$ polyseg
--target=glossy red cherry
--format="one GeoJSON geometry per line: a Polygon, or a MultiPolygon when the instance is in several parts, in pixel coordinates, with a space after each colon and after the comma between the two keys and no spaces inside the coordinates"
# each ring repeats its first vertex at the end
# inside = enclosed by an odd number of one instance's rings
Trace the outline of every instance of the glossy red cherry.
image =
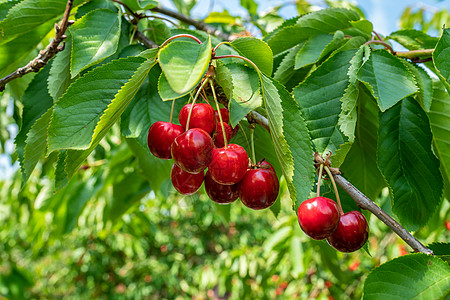
{"type": "Polygon", "coordinates": [[[331,199],[323,197],[315,197],[302,202],[298,210],[298,219],[300,226],[307,236],[308,235],[311,239],[320,240],[326,238],[335,231],[338,225],[340,216],[337,204],[331,199]]]}
{"type": "Polygon", "coordinates": [[[171,146],[175,138],[184,132],[184,130],[182,126],[167,122],[157,121],[149,127],[148,136],[148,146],[151,153],[155,156],[161,159],[171,159],[171,146]]]}
{"type": "Polygon", "coordinates": [[[190,173],[198,173],[206,169],[212,160],[214,145],[212,140],[208,133],[199,128],[192,128],[175,138],[171,148],[172,157],[177,165],[184,171],[190,173]]]}
{"type": "Polygon", "coordinates": [[[237,185],[224,185],[220,184],[213,180],[208,171],[207,172],[204,179],[205,185],[205,189],[210,199],[217,203],[222,204],[227,204],[233,202],[238,198],[238,194],[237,185]]]}
{"type": "Polygon", "coordinates": [[[276,172],[274,168],[271,164],[264,160],[265,161],[260,162],[259,164],[260,168],[265,169],[269,169],[267,170],[274,172],[272,173],[276,174],[276,172]]]}
{"type": "Polygon", "coordinates": [[[327,239],[328,243],[334,248],[339,251],[344,252],[352,252],[357,250],[364,246],[368,238],[369,230],[368,224],[366,219],[362,213],[358,211],[351,211],[346,213],[340,217],[339,224],[337,228],[327,239]]]}
{"type": "Polygon", "coordinates": [[[234,144],[229,144],[227,148],[215,148],[213,151],[212,160],[208,168],[210,174],[213,179],[220,184],[229,185],[235,184],[241,180],[244,176],[247,170],[248,164],[248,156],[244,148],[238,145],[234,144]]]}
{"type": "Polygon", "coordinates": [[[178,192],[185,195],[190,195],[196,192],[201,186],[203,182],[204,178],[204,171],[196,174],[192,174],[184,171],[175,164],[173,164],[171,172],[171,180],[173,185],[178,192]]]}
{"type": "Polygon", "coordinates": [[[238,183],[239,196],[243,204],[248,207],[255,210],[264,209],[269,207],[276,201],[279,191],[279,182],[276,174],[268,169],[259,168],[257,169],[249,169],[242,180],[238,183]]]}
{"type": "MultiPolygon", "coordinates": [[[[229,123],[229,110],[226,108],[221,108],[220,111],[222,117],[222,121],[226,123],[229,123]]],[[[217,122],[219,123],[220,121],[219,115],[217,110],[216,112],[215,110],[215,117],[217,122]]]]}
{"type": "MultiPolygon", "coordinates": [[[[193,108],[190,120],[189,128],[200,128],[204,130],[209,134],[213,132],[216,127],[216,122],[214,108],[213,110],[212,106],[206,103],[196,103],[193,108]]],[[[186,129],[189,112],[192,104],[186,104],[181,110],[179,114],[179,121],[182,127],[186,129]]]]}
{"type": "MultiPolygon", "coordinates": [[[[216,126],[216,132],[214,138],[214,143],[217,148],[221,148],[225,146],[224,141],[223,133],[221,123],[220,125],[220,121],[216,126]]],[[[225,131],[227,140],[227,144],[231,139],[232,131],[231,125],[230,127],[227,123],[223,122],[223,124],[225,131]]]]}

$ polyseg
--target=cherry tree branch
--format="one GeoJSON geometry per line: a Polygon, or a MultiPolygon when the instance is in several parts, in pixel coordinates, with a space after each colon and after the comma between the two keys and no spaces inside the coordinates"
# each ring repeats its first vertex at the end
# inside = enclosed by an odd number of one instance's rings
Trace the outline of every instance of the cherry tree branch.
{"type": "MultiPolygon", "coordinates": [[[[427,248],[388,214],[382,210],[379,206],[372,201],[342,176],[337,174],[332,174],[337,184],[349,194],[360,208],[370,211],[373,214],[390,228],[401,238],[415,251],[424,253],[429,255],[433,254],[432,250],[427,248]]],[[[269,126],[268,121],[263,115],[257,114],[258,117],[254,119],[256,123],[261,125],[268,130],[269,126]]],[[[254,118],[256,113],[252,112],[254,118]]]]}
{"type": "Polygon", "coordinates": [[[49,60],[55,56],[56,54],[64,49],[65,44],[59,45],[66,38],[65,31],[69,25],[73,24],[73,21],[68,21],[70,13],[73,6],[73,0],[68,0],[62,20],[61,25],[55,24],[55,37],[46,48],[45,50],[41,50],[36,58],[29,62],[26,66],[19,68],[15,71],[1,79],[0,80],[0,92],[4,90],[7,83],[13,80],[21,77],[29,73],[33,72],[37,72],[47,64],[49,60]]]}
{"type": "Polygon", "coordinates": [[[180,13],[159,6],[151,9],[149,9],[153,12],[160,13],[173,18],[190,25],[194,26],[196,29],[204,31],[209,34],[219,37],[225,40],[229,40],[230,39],[230,35],[223,32],[201,21],[198,21],[180,13]]]}

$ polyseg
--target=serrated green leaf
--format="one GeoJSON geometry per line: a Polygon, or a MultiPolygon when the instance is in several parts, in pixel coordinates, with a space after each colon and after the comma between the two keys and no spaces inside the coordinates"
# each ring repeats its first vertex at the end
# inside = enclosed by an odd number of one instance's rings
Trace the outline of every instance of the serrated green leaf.
{"type": "Polygon", "coordinates": [[[207,70],[209,64],[211,59],[211,41],[209,37],[207,41],[200,45],[196,43],[183,41],[175,41],[171,42],[163,48],[159,50],[158,57],[158,61],[170,85],[175,92],[179,94],[184,94],[194,88],[199,82],[207,70]]]}
{"type": "Polygon", "coordinates": [[[351,10],[340,8],[328,8],[326,9],[310,13],[299,18],[296,24],[291,26],[285,26],[266,39],[267,42],[272,49],[274,55],[292,47],[301,42],[313,36],[332,33],[338,30],[341,30],[352,27],[351,21],[357,21],[361,18],[358,13],[351,10]]]}
{"type": "Polygon", "coordinates": [[[437,256],[449,264],[450,264],[450,243],[445,243],[435,242],[426,246],[433,251],[433,254],[437,256]]]}
{"type": "MultiPolygon", "coordinates": [[[[295,59],[295,65],[294,69],[298,69],[308,65],[316,63],[322,55],[322,52],[327,45],[330,44],[333,39],[333,35],[329,34],[325,35],[320,35],[314,36],[305,42],[301,48],[297,53],[295,59]]],[[[342,36],[341,39],[344,37],[341,31],[342,36]]]]}
{"type": "MultiPolygon", "coordinates": [[[[70,179],[83,162],[95,148],[115,123],[120,117],[141,86],[151,68],[157,63],[152,59],[143,61],[139,59],[140,63],[132,76],[120,89],[101,116],[95,128],[89,148],[83,151],[69,150],[67,159],[66,160],[66,171],[70,179]]],[[[133,61],[137,62],[138,57],[130,57],[124,60],[130,63],[133,61]]],[[[123,64],[122,67],[126,67],[123,64]]]]}
{"type": "Polygon", "coordinates": [[[7,1],[2,3],[0,3],[0,21],[3,21],[6,17],[10,9],[14,6],[20,2],[22,1],[20,0],[15,0],[11,1],[7,1]]]}
{"type": "Polygon", "coordinates": [[[245,37],[239,38],[229,44],[243,56],[246,57],[256,64],[260,70],[262,72],[269,76],[272,74],[273,66],[273,53],[268,44],[261,40],[253,37],[245,37]]]}
{"type": "Polygon", "coordinates": [[[433,96],[430,110],[428,114],[433,135],[434,150],[441,163],[441,168],[443,173],[443,177],[448,180],[450,177],[450,95],[446,93],[444,88],[439,81],[434,81],[433,96]]]}
{"type": "Polygon", "coordinates": [[[359,35],[362,35],[368,38],[372,35],[373,28],[373,24],[370,21],[362,19],[363,20],[354,21],[350,21],[351,25],[352,25],[354,30],[360,33],[359,35]]]}
{"type": "MultiPolygon", "coordinates": [[[[43,0],[39,1],[31,0],[24,0],[17,4],[9,10],[7,17],[2,21],[0,23],[0,30],[1,34],[0,45],[8,42],[21,36],[30,31],[34,31],[35,28],[44,23],[53,19],[64,12],[67,2],[66,0],[43,0]]],[[[81,0],[75,0],[73,6],[75,7],[81,3],[81,0]]]]}
{"type": "Polygon", "coordinates": [[[381,299],[440,299],[447,295],[450,289],[450,266],[438,258],[419,253],[417,254],[412,254],[396,258],[378,267],[371,272],[364,283],[364,300],[381,299]]]}
{"type": "Polygon", "coordinates": [[[65,170],[65,161],[67,157],[67,150],[61,150],[59,151],[58,152],[58,159],[56,164],[55,173],[55,190],[58,191],[63,188],[68,184],[68,178],[67,174],[65,170]]]}
{"type": "Polygon", "coordinates": [[[231,126],[234,127],[251,111],[261,106],[262,104],[262,100],[260,92],[259,75],[251,68],[241,64],[232,63],[227,65],[219,64],[216,70],[218,74],[217,78],[217,82],[225,91],[231,80],[231,95],[226,95],[229,99],[230,121],[231,126]],[[232,78],[224,79],[225,76],[232,78]]]}
{"type": "Polygon", "coordinates": [[[108,9],[98,9],[88,13],[69,28],[72,38],[71,74],[72,78],[76,76],[81,71],[101,61],[115,53],[117,49],[120,33],[121,19],[118,14],[108,9]]]}
{"type": "Polygon", "coordinates": [[[123,0],[123,4],[124,2],[131,10],[135,12],[139,10],[148,10],[157,6],[158,6],[158,1],[152,0],[144,0],[140,1],[136,0],[123,0]]]}
{"type": "Polygon", "coordinates": [[[99,9],[107,9],[113,11],[117,13],[118,12],[118,8],[115,4],[114,2],[107,0],[92,0],[88,2],[87,2],[78,8],[75,17],[76,21],[77,20],[81,18],[88,13],[94,10],[99,9]]]}
{"type": "Polygon", "coordinates": [[[348,51],[338,53],[327,60],[319,67],[304,81],[293,90],[294,97],[299,104],[311,136],[315,149],[321,153],[330,152],[335,153],[339,146],[345,143],[347,139],[339,129],[338,121],[341,110],[341,100],[349,83],[349,78],[347,74],[350,65],[350,61],[358,50],[346,50],[348,51]]]}
{"type": "Polygon", "coordinates": [[[162,101],[167,101],[171,100],[178,99],[190,93],[190,91],[180,94],[174,91],[167,80],[165,74],[161,72],[161,73],[158,79],[158,91],[162,101]]]}
{"type": "Polygon", "coordinates": [[[165,24],[165,22],[159,19],[148,20],[148,30],[146,30],[146,35],[153,41],[158,45],[160,45],[171,36],[170,28],[165,24]]]}
{"type": "Polygon", "coordinates": [[[394,105],[402,99],[417,92],[418,90],[415,84],[414,78],[405,65],[396,57],[384,50],[376,50],[378,51],[373,51],[369,58],[362,66],[359,70],[357,75],[358,79],[364,83],[371,92],[377,101],[381,111],[384,111],[394,105]]]}
{"type": "Polygon", "coordinates": [[[46,83],[51,65],[47,65],[36,75],[26,90],[22,98],[23,108],[21,129],[15,139],[16,151],[19,157],[19,161],[21,165],[24,182],[28,179],[31,173],[29,167],[26,173],[25,171],[24,164],[24,158],[27,136],[35,122],[53,105],[53,100],[47,90],[46,83]]]}
{"type": "Polygon", "coordinates": [[[379,168],[389,185],[393,195],[393,202],[392,211],[397,215],[404,226],[414,230],[426,224],[437,208],[441,200],[443,184],[442,177],[439,171],[439,161],[431,151],[432,136],[428,119],[426,114],[415,100],[409,97],[403,100],[380,116],[380,124],[384,125],[379,127],[379,139],[377,153],[377,159],[379,168]]]}
{"type": "Polygon", "coordinates": [[[301,112],[297,104],[290,94],[285,89],[282,85],[267,77],[262,76],[262,84],[264,101],[268,115],[268,119],[271,135],[280,164],[287,183],[291,198],[293,202],[293,207],[297,210],[301,202],[307,199],[312,188],[314,179],[313,154],[308,130],[305,123],[301,112]]]}
{"type": "Polygon", "coordinates": [[[59,149],[87,149],[92,144],[93,134],[98,122],[110,103],[115,97],[117,93],[135,73],[145,60],[143,57],[130,57],[125,59],[120,59],[98,67],[73,83],[66,92],[55,105],[54,111],[51,124],[49,128],[49,152],[59,149]]]}
{"type": "MultiPolygon", "coordinates": [[[[374,99],[368,93],[362,85],[359,92],[357,111],[357,121],[355,131],[355,140],[352,146],[340,168],[344,176],[356,187],[372,200],[375,201],[382,188],[386,185],[384,179],[379,170],[377,164],[377,160],[378,126],[379,128],[378,115],[379,111],[374,99]]],[[[332,162],[336,161],[332,157],[332,162]]]]}
{"type": "Polygon", "coordinates": [[[30,129],[27,135],[25,150],[24,155],[23,165],[22,169],[25,176],[25,181],[29,178],[36,165],[41,158],[46,152],[47,148],[47,129],[50,123],[51,118],[53,110],[50,108],[36,121],[30,129]]]}
{"type": "Polygon", "coordinates": [[[437,74],[443,83],[446,88],[448,93],[450,94],[450,29],[446,28],[448,29],[444,29],[441,37],[433,53],[433,62],[438,72],[437,74]]]}
{"type": "Polygon", "coordinates": [[[431,49],[435,48],[437,41],[438,43],[438,38],[430,36],[421,31],[413,29],[409,29],[403,30],[396,31],[390,34],[386,39],[391,39],[397,42],[409,50],[431,49]]]}
{"type": "Polygon", "coordinates": [[[293,48],[288,51],[288,52],[281,61],[281,62],[276,70],[274,74],[274,79],[285,85],[295,74],[296,72],[294,68],[295,66],[295,58],[298,52],[302,48],[303,44],[299,44],[293,48]]]}
{"type": "Polygon", "coordinates": [[[419,89],[418,98],[421,105],[423,109],[427,112],[429,112],[432,100],[433,88],[433,82],[431,78],[425,70],[421,67],[415,64],[405,63],[408,68],[414,76],[416,82],[419,89]]]}
{"type": "Polygon", "coordinates": [[[55,101],[64,94],[71,82],[70,69],[70,61],[72,40],[70,34],[68,34],[65,43],[65,49],[57,54],[53,60],[51,69],[50,70],[50,75],[47,80],[48,90],[49,93],[55,101]]]}

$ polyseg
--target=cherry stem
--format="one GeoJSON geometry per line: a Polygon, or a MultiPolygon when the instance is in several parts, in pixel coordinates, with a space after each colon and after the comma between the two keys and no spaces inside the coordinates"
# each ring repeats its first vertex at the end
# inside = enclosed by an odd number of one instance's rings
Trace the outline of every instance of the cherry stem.
{"type": "Polygon", "coordinates": [[[214,53],[214,55],[219,46],[223,45],[224,44],[229,44],[229,42],[224,41],[226,42],[221,42],[213,48],[212,53],[214,53]]]}
{"type": "Polygon", "coordinates": [[[317,189],[317,197],[321,196],[320,195],[321,180],[322,176],[323,170],[324,165],[322,163],[319,168],[318,178],[317,189]]]}
{"type": "Polygon", "coordinates": [[[164,40],[163,44],[159,47],[162,48],[166,45],[171,41],[175,39],[184,37],[193,39],[194,40],[200,44],[202,44],[202,42],[196,37],[192,35],[188,34],[178,34],[180,35],[176,35],[169,38],[165,41],[164,40]]]}
{"type": "Polygon", "coordinates": [[[207,98],[205,90],[203,88],[201,96],[202,96],[202,97],[205,101],[206,103],[210,104],[207,98]]]}
{"type": "Polygon", "coordinates": [[[197,91],[193,100],[190,108],[186,125],[186,131],[190,130],[189,129],[189,125],[191,116],[193,109],[194,106],[200,92],[206,84],[208,80],[204,80],[201,85],[197,91]]]}
{"type": "Polygon", "coordinates": [[[173,119],[173,115],[175,102],[175,98],[172,102],[171,110],[170,114],[170,118],[169,122],[172,123],[173,119]]]}
{"type": "Polygon", "coordinates": [[[211,78],[209,78],[209,81],[213,95],[219,117],[219,119],[222,130],[224,142],[224,148],[227,149],[228,147],[225,128],[223,122],[220,109],[218,100],[217,99],[213,82],[211,78]]]}
{"type": "Polygon", "coordinates": [[[382,45],[394,55],[396,54],[396,53],[390,45],[383,41],[377,40],[371,40],[367,42],[363,45],[376,44],[380,44],[382,45]]]}
{"type": "Polygon", "coordinates": [[[250,131],[250,135],[251,149],[252,158],[255,163],[256,163],[256,159],[254,143],[254,131],[255,129],[253,124],[253,127],[251,123],[250,131]]]}
{"type": "Polygon", "coordinates": [[[225,55],[221,56],[216,56],[212,58],[215,59],[232,58],[238,58],[246,61],[252,65],[257,71],[259,73],[261,73],[259,69],[256,65],[255,63],[254,63],[249,59],[245,57],[238,55],[225,55]]]}
{"type": "Polygon", "coordinates": [[[333,176],[331,172],[327,166],[324,166],[324,168],[328,175],[333,185],[336,197],[338,204],[339,211],[342,216],[344,213],[342,208],[340,199],[337,187],[333,176]]]}

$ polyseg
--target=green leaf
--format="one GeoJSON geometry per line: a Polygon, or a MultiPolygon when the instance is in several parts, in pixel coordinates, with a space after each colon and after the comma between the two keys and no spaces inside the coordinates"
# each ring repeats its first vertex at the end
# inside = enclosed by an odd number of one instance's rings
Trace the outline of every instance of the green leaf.
{"type": "Polygon", "coordinates": [[[47,80],[49,94],[51,95],[54,100],[56,100],[64,94],[71,82],[70,69],[70,62],[72,39],[69,33],[65,41],[65,49],[57,54],[53,60],[51,69],[50,70],[50,75],[47,80]]]}
{"type": "MultiPolygon", "coordinates": [[[[298,69],[308,65],[316,63],[322,55],[322,52],[328,44],[330,44],[333,40],[333,35],[329,34],[325,35],[319,35],[311,37],[310,39],[306,41],[296,55],[295,60],[295,65],[294,69],[298,69]]],[[[344,37],[342,32],[340,32],[342,36],[341,41],[344,37]]]]}
{"type": "Polygon", "coordinates": [[[371,92],[377,101],[381,111],[384,111],[396,104],[399,101],[404,98],[417,92],[417,88],[413,77],[401,60],[384,50],[378,50],[373,52],[368,59],[359,70],[357,75],[358,79],[364,83],[371,92]]]}
{"type": "MultiPolygon", "coordinates": [[[[356,111],[357,115],[357,121],[355,129],[355,140],[350,150],[346,156],[344,161],[340,167],[342,173],[350,182],[372,200],[375,201],[381,190],[386,185],[384,179],[379,170],[377,164],[377,160],[378,126],[379,128],[378,115],[379,111],[375,101],[362,85],[359,92],[358,103],[356,111]]],[[[332,158],[333,163],[336,161],[332,158]]]]}
{"type": "Polygon", "coordinates": [[[431,49],[435,48],[437,41],[438,43],[438,38],[430,36],[421,31],[413,29],[408,29],[406,30],[400,30],[392,33],[385,39],[391,39],[397,42],[409,50],[431,49]]]}
{"type": "Polygon", "coordinates": [[[114,12],[107,9],[98,9],[88,13],[71,26],[69,30],[73,38],[72,43],[71,72],[72,78],[76,76],[81,71],[101,61],[115,53],[118,43],[120,35],[121,18],[114,12]]]}
{"type": "Polygon", "coordinates": [[[349,79],[347,73],[350,66],[350,62],[357,50],[348,50],[332,56],[319,67],[304,81],[293,90],[293,95],[299,105],[311,135],[312,141],[316,150],[323,154],[330,151],[334,153],[347,139],[339,129],[338,121],[341,110],[341,100],[349,83],[349,79]]]}
{"type": "Polygon", "coordinates": [[[438,258],[420,253],[399,257],[388,262],[373,270],[368,276],[364,284],[364,300],[381,299],[440,299],[447,295],[450,288],[450,266],[438,258]]]}
{"type": "Polygon", "coordinates": [[[290,26],[282,25],[283,27],[272,35],[265,39],[272,49],[274,55],[292,47],[301,42],[317,35],[326,34],[352,27],[351,21],[357,21],[361,18],[358,13],[351,10],[340,8],[329,8],[310,13],[299,18],[296,24],[290,26]]]}
{"type": "Polygon", "coordinates": [[[430,150],[432,137],[429,122],[426,114],[415,100],[409,97],[403,100],[380,116],[380,124],[384,125],[379,127],[379,139],[377,153],[378,166],[389,184],[393,197],[393,203],[392,210],[399,218],[402,224],[414,230],[421,226],[425,225],[440,204],[443,185],[442,177],[439,171],[439,161],[430,150]]]}
{"type": "Polygon", "coordinates": [[[19,132],[15,140],[16,148],[21,166],[24,182],[28,179],[31,173],[29,167],[26,173],[25,171],[24,164],[24,158],[27,135],[34,124],[53,104],[53,100],[47,90],[46,83],[51,65],[47,65],[35,76],[26,90],[22,98],[23,107],[22,120],[22,124],[19,132]]]}
{"type": "Polygon", "coordinates": [[[1,3],[0,4],[0,21],[3,21],[6,17],[10,9],[17,4],[21,2],[21,0],[14,0],[12,1],[8,1],[1,3]]]}
{"type": "Polygon", "coordinates": [[[175,92],[179,94],[184,94],[194,88],[199,82],[205,73],[211,60],[211,41],[209,37],[207,41],[200,45],[196,43],[184,41],[175,41],[171,42],[159,51],[158,58],[159,63],[170,85],[175,92]]]}
{"type": "Polygon", "coordinates": [[[441,163],[441,167],[443,176],[447,181],[450,177],[450,96],[439,81],[434,81],[433,97],[430,110],[428,114],[433,135],[434,151],[441,163]]]}
{"type": "Polygon", "coordinates": [[[77,20],[81,18],[88,13],[94,10],[99,9],[107,9],[113,11],[117,13],[118,12],[118,8],[113,1],[107,0],[92,0],[88,2],[87,2],[78,8],[75,17],[76,21],[77,20]]]}
{"type": "MultiPolygon", "coordinates": [[[[141,86],[147,75],[150,70],[156,63],[153,59],[146,60],[143,62],[139,58],[140,63],[132,76],[120,89],[108,106],[100,118],[98,123],[95,128],[89,148],[83,151],[78,151],[72,150],[68,151],[68,157],[66,160],[66,170],[70,178],[72,176],[83,162],[95,148],[115,123],[120,117],[141,86]]],[[[134,62],[138,62],[138,57],[130,57],[124,60],[128,62],[128,66],[134,65],[134,62]]],[[[120,64],[116,63],[121,60],[116,61],[115,66],[120,66],[125,67],[125,65],[120,64]]],[[[120,80],[116,80],[117,83],[120,80]]]]}
{"type": "Polygon", "coordinates": [[[433,81],[425,70],[421,67],[415,64],[411,64],[405,62],[405,63],[410,71],[414,76],[416,82],[419,89],[418,98],[420,104],[423,109],[427,112],[429,112],[432,101],[433,87],[433,81]]]}
{"type": "Polygon", "coordinates": [[[145,60],[143,57],[131,57],[124,59],[120,59],[98,67],[73,83],[66,92],[55,105],[54,111],[51,124],[49,128],[49,152],[59,149],[88,149],[92,143],[93,134],[98,122],[113,99],[118,96],[117,93],[127,82],[139,68],[145,60]]]}
{"type": "Polygon", "coordinates": [[[240,5],[247,10],[250,15],[255,15],[257,14],[257,10],[258,4],[253,0],[240,0],[240,5]]]}
{"type": "Polygon", "coordinates": [[[205,23],[216,23],[229,24],[233,24],[237,23],[237,18],[229,14],[230,13],[226,10],[221,11],[223,12],[210,12],[209,14],[204,20],[205,23]]]}
{"type": "Polygon", "coordinates": [[[437,74],[443,83],[446,88],[448,93],[450,94],[450,29],[444,29],[441,37],[433,53],[433,62],[439,74],[437,74]]]}
{"type": "Polygon", "coordinates": [[[281,61],[281,62],[276,70],[274,74],[274,79],[278,81],[282,84],[286,85],[287,82],[296,74],[296,70],[294,69],[295,63],[295,58],[298,52],[301,48],[303,44],[299,44],[293,48],[288,51],[288,52],[281,61]]]}
{"type": "MultiPolygon", "coordinates": [[[[217,83],[221,86],[227,86],[231,80],[232,84],[231,96],[227,94],[227,98],[229,99],[230,121],[231,126],[234,127],[251,111],[261,106],[262,104],[262,99],[260,93],[259,75],[251,68],[241,64],[233,63],[228,65],[219,64],[216,69],[217,79],[217,83]],[[225,75],[228,79],[224,80],[225,75]]],[[[226,91],[226,87],[222,88],[226,91]]]]}
{"type": "MultiPolygon", "coordinates": [[[[359,35],[361,35],[367,38],[370,38],[372,34],[373,29],[373,25],[370,21],[362,19],[363,20],[354,21],[350,21],[351,25],[352,23],[353,28],[349,29],[354,31],[356,32],[352,32],[352,36],[356,36],[357,34],[355,33],[359,33],[359,35]]],[[[347,32],[348,35],[351,32],[347,32]]]]}
{"type": "Polygon", "coordinates": [[[152,0],[144,0],[140,1],[136,0],[124,0],[123,3],[125,3],[131,10],[135,12],[139,10],[148,10],[158,6],[158,1],[152,0]]]}
{"type": "Polygon", "coordinates": [[[450,243],[445,243],[435,242],[426,246],[434,252],[432,253],[448,263],[450,263],[450,243]]]}
{"type": "Polygon", "coordinates": [[[252,37],[242,37],[244,38],[239,38],[233,41],[230,45],[236,50],[243,56],[249,59],[258,66],[261,72],[262,72],[269,76],[272,74],[273,66],[273,56],[272,51],[266,42],[256,38],[252,37]]]}
{"type": "Polygon", "coordinates": [[[178,93],[173,90],[166,78],[165,74],[161,72],[161,73],[158,79],[158,91],[162,101],[166,101],[171,100],[178,99],[188,94],[189,94],[190,91],[185,92],[181,94],[178,93]]]}
{"type": "Polygon", "coordinates": [[[148,24],[147,26],[149,30],[146,31],[147,36],[158,45],[160,45],[171,36],[170,28],[163,21],[159,19],[148,20],[148,24]]]}
{"type": "Polygon", "coordinates": [[[272,79],[262,75],[262,84],[264,101],[268,117],[268,121],[271,135],[280,164],[287,183],[291,198],[293,202],[293,207],[297,210],[301,202],[307,199],[312,188],[314,179],[313,153],[308,130],[300,110],[296,102],[283,86],[272,79]]]}
{"type": "MultiPolygon", "coordinates": [[[[25,34],[30,31],[32,31],[40,25],[48,21],[53,19],[64,12],[67,2],[66,0],[42,0],[38,1],[32,0],[24,0],[17,4],[9,10],[7,17],[2,21],[0,23],[0,30],[2,39],[0,39],[0,45],[4,44],[25,34]]],[[[75,7],[83,1],[77,0],[73,2],[75,7]]]]}

